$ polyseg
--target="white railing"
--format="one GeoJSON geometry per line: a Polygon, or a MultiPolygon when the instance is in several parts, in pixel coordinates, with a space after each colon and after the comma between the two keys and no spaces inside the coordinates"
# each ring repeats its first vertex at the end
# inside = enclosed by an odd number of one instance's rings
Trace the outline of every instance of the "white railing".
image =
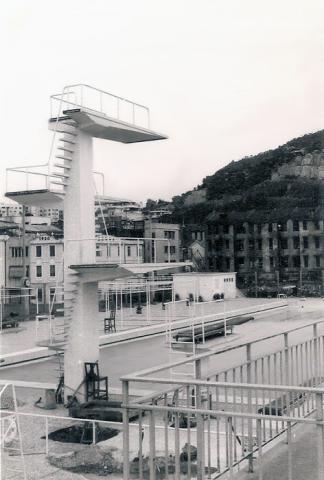
{"type": "Polygon", "coordinates": [[[56,105],[59,103],[59,115],[62,112],[79,108],[94,113],[99,113],[113,119],[141,127],[150,128],[150,113],[149,108],[143,105],[86,84],[77,84],[64,87],[63,93],[51,95],[51,117],[58,117],[56,105]]]}

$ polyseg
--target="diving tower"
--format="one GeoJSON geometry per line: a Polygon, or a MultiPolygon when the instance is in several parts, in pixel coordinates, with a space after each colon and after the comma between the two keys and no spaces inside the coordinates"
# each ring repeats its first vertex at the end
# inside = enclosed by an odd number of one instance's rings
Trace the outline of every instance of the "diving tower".
{"type": "Polygon", "coordinates": [[[56,105],[56,113],[52,112],[47,126],[53,133],[50,157],[47,164],[28,167],[16,167],[7,169],[7,175],[26,174],[26,188],[10,190],[7,177],[7,197],[25,205],[56,207],[59,203],[64,209],[64,340],[61,345],[65,355],[64,370],[65,396],[73,393],[84,380],[84,363],[99,361],[99,334],[93,322],[98,310],[98,281],[110,280],[153,271],[180,267],[189,264],[179,263],[158,263],[118,264],[114,263],[100,264],[96,263],[96,248],[94,206],[95,188],[93,177],[93,138],[97,138],[125,143],[134,143],[163,140],[167,137],[150,129],[150,117],[148,108],[144,106],[86,85],[73,85],[64,88],[62,93],[51,97],[52,108],[56,105]],[[35,188],[31,181],[33,175],[44,183],[41,188],[35,188]]]}

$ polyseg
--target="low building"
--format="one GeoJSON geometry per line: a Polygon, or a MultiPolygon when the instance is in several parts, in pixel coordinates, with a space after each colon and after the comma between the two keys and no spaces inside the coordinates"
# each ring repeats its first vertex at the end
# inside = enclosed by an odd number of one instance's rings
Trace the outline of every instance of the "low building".
{"type": "Polygon", "coordinates": [[[195,273],[181,273],[173,275],[174,289],[174,293],[179,300],[189,299],[193,299],[196,301],[210,301],[222,298],[228,299],[232,298],[236,298],[236,272],[228,273],[193,272],[195,273]]]}

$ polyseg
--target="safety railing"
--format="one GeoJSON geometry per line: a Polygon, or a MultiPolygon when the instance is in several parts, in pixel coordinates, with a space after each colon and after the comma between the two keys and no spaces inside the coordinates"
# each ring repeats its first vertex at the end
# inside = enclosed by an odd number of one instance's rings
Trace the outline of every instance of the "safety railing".
{"type": "MultiPolygon", "coordinates": [[[[150,479],[171,477],[177,479],[194,477],[198,479],[211,478],[215,479],[227,475],[231,478],[245,467],[250,472],[255,471],[259,480],[272,466],[264,462],[263,456],[266,450],[276,442],[280,444],[279,451],[287,455],[280,477],[292,480],[295,472],[294,467],[296,451],[295,440],[295,427],[302,424],[303,432],[307,429],[315,436],[314,449],[317,453],[317,464],[313,465],[312,478],[322,478],[324,439],[323,404],[324,389],[270,385],[210,382],[200,380],[180,381],[160,378],[159,383],[175,387],[172,392],[166,391],[153,398],[145,398],[135,401],[130,401],[128,381],[125,377],[123,385],[123,396],[124,418],[123,424],[124,468],[124,479],[134,478],[134,469],[141,480],[149,475],[150,479]],[[130,434],[129,414],[135,409],[140,412],[137,435],[130,434]],[[149,421],[149,441],[143,441],[143,417],[149,421]],[[310,396],[313,400],[313,407],[311,411],[302,410],[310,396]],[[227,403],[220,393],[219,389],[226,392],[227,403]],[[136,467],[133,453],[139,451],[136,467]],[[179,384],[184,387],[179,390],[179,384]]],[[[149,382],[153,379],[145,379],[149,382]]]]}
{"type": "MultiPolygon", "coordinates": [[[[323,427],[323,414],[322,410],[324,374],[324,334],[318,331],[324,324],[324,320],[301,326],[249,342],[228,345],[200,355],[192,355],[184,359],[144,370],[122,378],[125,410],[124,427],[127,436],[127,413],[142,404],[143,411],[149,416],[151,424],[151,448],[146,454],[146,462],[150,466],[151,478],[155,478],[157,465],[170,473],[166,465],[171,465],[177,477],[191,469],[186,451],[191,445],[198,461],[192,462],[198,478],[215,478],[229,471],[232,479],[237,465],[246,460],[251,472],[255,465],[253,457],[257,454],[258,478],[263,479],[263,462],[262,457],[265,446],[271,447],[282,433],[286,432],[289,469],[287,478],[293,479],[293,458],[288,456],[292,453],[292,439],[291,432],[294,425],[301,423],[315,422],[317,431],[323,427]],[[128,398],[131,383],[151,386],[152,394],[143,397],[134,404],[128,398]],[[193,378],[179,374],[175,379],[174,372],[190,364],[194,365],[193,378]],[[156,425],[163,429],[164,446],[161,448],[161,441],[156,425]],[[156,440],[159,445],[158,461],[154,446],[156,440]],[[186,458],[185,464],[181,465],[181,458],[186,458]],[[166,451],[160,459],[161,449],[166,451]],[[302,341],[296,341],[301,335],[302,341]]],[[[318,473],[323,466],[323,432],[319,435],[313,448],[320,449],[318,473]]],[[[123,445],[129,446],[125,437],[123,445]]]]}
{"type": "Polygon", "coordinates": [[[79,108],[94,113],[99,113],[113,119],[141,127],[150,128],[150,113],[149,108],[143,105],[86,84],[78,84],[65,87],[62,93],[51,96],[51,117],[56,117],[62,112],[79,108]]]}

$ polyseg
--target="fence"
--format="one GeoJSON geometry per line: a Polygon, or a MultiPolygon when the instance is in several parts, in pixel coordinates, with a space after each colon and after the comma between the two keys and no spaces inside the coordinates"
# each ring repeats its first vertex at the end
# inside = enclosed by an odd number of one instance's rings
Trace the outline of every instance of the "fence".
{"type": "MultiPolygon", "coordinates": [[[[182,476],[202,478],[217,478],[226,474],[233,478],[239,468],[245,463],[251,473],[255,468],[259,479],[263,479],[265,464],[264,453],[275,441],[282,442],[281,450],[287,454],[286,478],[292,480],[296,453],[293,447],[292,429],[301,424],[304,431],[309,429],[317,456],[314,478],[322,478],[324,451],[323,397],[324,391],[321,387],[324,377],[324,336],[317,331],[324,325],[322,321],[249,342],[190,357],[180,361],[145,370],[123,378],[124,426],[125,480],[131,475],[134,467],[132,460],[133,452],[137,449],[141,452],[139,464],[139,478],[144,478],[148,471],[151,480],[159,476],[178,478],[182,476]],[[134,436],[130,435],[128,416],[133,409],[139,409],[149,420],[149,444],[144,446],[138,432],[137,445],[134,436]],[[129,386],[131,382],[150,386],[155,393],[132,402],[129,397],[129,386]],[[190,363],[194,364],[195,378],[182,377],[172,378],[174,370],[190,363]],[[261,343],[265,342],[267,350],[274,340],[284,347],[266,355],[251,354],[257,352],[261,343]],[[220,366],[228,364],[228,355],[245,352],[245,361],[233,365],[225,369],[220,366]],[[298,343],[290,342],[297,333],[304,335],[303,341],[298,343]],[[307,329],[312,329],[312,338],[308,337],[307,329]]],[[[139,420],[138,429],[142,426],[139,420]]]]}

